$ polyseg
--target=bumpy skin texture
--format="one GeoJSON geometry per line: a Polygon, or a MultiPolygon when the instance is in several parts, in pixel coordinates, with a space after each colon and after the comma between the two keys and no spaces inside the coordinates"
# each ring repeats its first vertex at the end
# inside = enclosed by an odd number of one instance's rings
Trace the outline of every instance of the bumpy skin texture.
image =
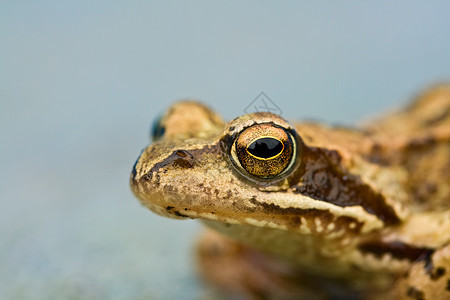
{"type": "MultiPolygon", "coordinates": [[[[450,86],[442,85],[427,91],[404,109],[357,128],[331,127],[315,123],[292,124],[272,113],[255,113],[241,116],[226,124],[215,112],[197,102],[187,101],[173,105],[160,121],[156,141],[145,149],[134,166],[131,177],[131,189],[144,205],[160,215],[176,218],[197,218],[216,231],[230,238],[210,233],[199,244],[199,263],[203,276],[222,289],[256,299],[374,299],[390,297],[409,299],[450,299],[450,86]],[[267,159],[267,174],[278,174],[267,177],[251,174],[239,163],[246,160],[245,145],[235,144],[242,132],[255,129],[262,138],[272,134],[263,131],[268,127],[281,128],[293,141],[293,146],[286,144],[280,154],[292,157],[290,163],[277,170],[276,160],[267,159]]],[[[261,160],[257,168],[264,168],[265,160],[261,160]]]]}

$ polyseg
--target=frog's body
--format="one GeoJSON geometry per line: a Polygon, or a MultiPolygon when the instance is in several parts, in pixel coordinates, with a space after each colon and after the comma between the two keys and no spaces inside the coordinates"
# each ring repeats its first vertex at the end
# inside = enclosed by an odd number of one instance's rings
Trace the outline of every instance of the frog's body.
{"type": "Polygon", "coordinates": [[[209,280],[225,289],[257,299],[336,298],[342,297],[373,298],[389,296],[408,299],[450,299],[450,86],[440,86],[423,95],[406,109],[378,120],[360,129],[335,128],[312,123],[300,123],[293,126],[277,115],[266,113],[255,113],[242,116],[226,124],[214,112],[196,102],[182,102],[173,106],[160,121],[155,142],[144,150],[133,169],[131,180],[132,190],[144,205],[161,215],[178,218],[197,218],[229,239],[209,232],[200,244],[199,255],[202,272],[209,280]]]}

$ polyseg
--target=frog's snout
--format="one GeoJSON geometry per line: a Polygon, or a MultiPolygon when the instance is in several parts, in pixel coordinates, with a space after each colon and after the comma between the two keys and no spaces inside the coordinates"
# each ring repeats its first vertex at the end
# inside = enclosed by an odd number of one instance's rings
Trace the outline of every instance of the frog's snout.
{"type": "Polygon", "coordinates": [[[165,176],[168,171],[176,169],[186,169],[194,167],[194,156],[187,150],[176,149],[167,157],[161,160],[149,164],[144,162],[149,161],[148,152],[143,152],[138,159],[132,169],[130,180],[130,186],[133,193],[143,204],[158,214],[168,217],[177,218],[185,218],[188,216],[181,214],[175,205],[177,202],[177,190],[166,183],[168,179],[165,176]]]}
{"type": "Polygon", "coordinates": [[[168,170],[179,169],[189,169],[193,167],[195,159],[193,155],[188,150],[176,149],[167,157],[161,160],[152,164],[146,164],[142,162],[148,159],[148,157],[142,157],[146,154],[143,152],[137,160],[132,169],[130,180],[130,185],[132,190],[138,198],[142,194],[155,192],[155,188],[159,187],[161,179],[168,170]]]}

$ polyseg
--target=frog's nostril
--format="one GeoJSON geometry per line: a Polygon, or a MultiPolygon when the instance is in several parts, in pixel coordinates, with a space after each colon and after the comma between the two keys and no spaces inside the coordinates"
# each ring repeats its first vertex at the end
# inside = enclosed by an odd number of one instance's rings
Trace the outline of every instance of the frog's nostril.
{"type": "Polygon", "coordinates": [[[184,150],[178,150],[174,152],[174,153],[180,157],[184,157],[193,156],[190,153],[184,150]]]}
{"type": "Polygon", "coordinates": [[[190,168],[193,166],[194,158],[192,154],[185,150],[175,150],[172,155],[167,158],[173,160],[171,161],[172,165],[177,166],[183,168],[190,168]]]}
{"type": "Polygon", "coordinates": [[[185,168],[189,168],[193,167],[194,163],[194,157],[189,151],[183,150],[176,150],[171,153],[172,154],[162,161],[158,163],[157,162],[151,170],[151,171],[155,172],[169,165],[176,167],[185,168]]]}
{"type": "Polygon", "coordinates": [[[137,167],[138,160],[133,167],[131,174],[131,186],[137,186],[145,182],[151,182],[158,185],[160,181],[161,174],[165,173],[168,168],[179,168],[186,169],[194,167],[194,157],[189,151],[183,150],[174,150],[171,155],[159,162],[154,164],[149,170],[139,170],[139,167],[137,167]]]}

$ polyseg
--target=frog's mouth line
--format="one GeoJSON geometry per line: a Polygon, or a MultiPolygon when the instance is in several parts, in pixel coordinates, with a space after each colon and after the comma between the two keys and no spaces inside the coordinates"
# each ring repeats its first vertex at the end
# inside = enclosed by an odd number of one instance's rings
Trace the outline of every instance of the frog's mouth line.
{"type": "Polygon", "coordinates": [[[180,213],[178,209],[177,211],[174,206],[167,206],[165,210],[168,213],[173,215],[177,217],[184,218],[193,218],[189,216],[184,214],[180,213]]]}
{"type": "Polygon", "coordinates": [[[371,232],[382,226],[382,222],[371,215],[364,215],[364,218],[360,218],[362,209],[359,207],[351,208],[341,208],[328,204],[317,201],[319,207],[313,208],[288,207],[284,208],[275,204],[261,203],[255,200],[255,206],[259,209],[251,211],[233,211],[229,210],[215,211],[209,211],[200,206],[191,207],[179,206],[173,201],[156,204],[145,199],[142,203],[155,212],[164,216],[179,219],[184,219],[188,218],[209,221],[218,221],[223,223],[232,224],[247,225],[259,227],[266,227],[283,230],[299,232],[314,232],[326,234],[332,232],[345,232],[352,236],[364,232],[371,232]]]}

